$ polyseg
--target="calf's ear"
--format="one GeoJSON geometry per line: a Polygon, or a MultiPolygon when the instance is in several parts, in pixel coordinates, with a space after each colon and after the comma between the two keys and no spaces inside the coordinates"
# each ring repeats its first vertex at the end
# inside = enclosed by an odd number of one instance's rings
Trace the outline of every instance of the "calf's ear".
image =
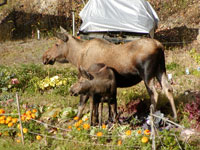
{"type": "Polygon", "coordinates": [[[56,37],[60,39],[65,42],[67,42],[69,38],[68,38],[67,34],[63,33],[58,33],[57,31],[56,36],[56,37]]]}
{"type": "Polygon", "coordinates": [[[82,77],[88,79],[88,80],[92,80],[93,78],[93,76],[87,71],[80,66],[79,68],[79,72],[82,77]]]}

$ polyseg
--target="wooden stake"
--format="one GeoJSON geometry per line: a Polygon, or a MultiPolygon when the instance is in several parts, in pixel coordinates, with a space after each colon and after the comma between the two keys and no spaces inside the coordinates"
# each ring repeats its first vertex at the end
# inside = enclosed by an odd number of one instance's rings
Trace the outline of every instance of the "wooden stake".
{"type": "Polygon", "coordinates": [[[152,104],[150,107],[150,120],[151,128],[151,132],[152,146],[152,150],[156,150],[155,137],[155,133],[153,119],[153,114],[152,116],[154,108],[152,104]]]}
{"type": "Polygon", "coordinates": [[[18,93],[16,93],[16,99],[18,111],[19,119],[20,125],[21,137],[22,143],[24,146],[24,141],[23,128],[21,118],[20,107],[19,102],[18,93]]]}

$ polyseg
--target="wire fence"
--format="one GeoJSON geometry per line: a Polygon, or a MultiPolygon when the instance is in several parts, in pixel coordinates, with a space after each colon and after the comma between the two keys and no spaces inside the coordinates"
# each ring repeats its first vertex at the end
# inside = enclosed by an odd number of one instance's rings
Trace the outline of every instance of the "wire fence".
{"type": "MultiPolygon", "coordinates": [[[[66,133],[61,135],[63,136],[58,138],[59,134],[52,135],[52,136],[44,134],[28,131],[28,133],[35,135],[39,135],[46,138],[50,138],[52,139],[66,141],[71,142],[88,145],[99,146],[107,147],[111,147],[113,148],[118,146],[119,145],[107,144],[102,144],[90,142],[81,141],[74,139],[73,140],[70,136],[66,137],[67,133],[71,133],[71,129],[68,129],[58,126],[43,122],[43,121],[38,120],[34,119],[29,119],[39,124],[43,125],[46,129],[50,127],[56,129],[66,132],[66,133]]],[[[151,115],[152,119],[150,119],[151,126],[151,130],[152,148],[154,150],[156,147],[156,143],[155,141],[156,137],[160,140],[162,147],[165,147],[164,143],[162,142],[162,138],[161,138],[163,135],[160,136],[158,133],[159,129],[155,125],[153,117],[161,119],[166,122],[175,126],[183,130],[185,129],[185,127],[176,123],[172,121],[167,118],[158,116],[152,113],[152,111],[150,111],[150,117],[151,115]]],[[[120,139],[126,136],[124,132],[122,133],[117,132],[119,133],[114,136],[115,137],[117,137],[120,139]]],[[[92,134],[88,133],[80,133],[89,137],[93,137],[97,138],[99,136],[92,134]]],[[[10,113],[12,114],[3,114],[7,116],[14,115],[16,116],[19,115],[19,122],[21,122],[21,115],[20,113],[16,114],[10,113]]],[[[178,137],[174,134],[173,134],[180,149],[182,149],[182,148],[179,142],[178,137]]],[[[1,129],[1,131],[17,130],[17,128],[3,128],[5,129],[1,129]]],[[[22,140],[24,144],[23,128],[22,123],[20,127],[21,134],[23,139],[22,140]]],[[[133,148],[138,149],[142,147],[137,145],[135,146],[124,146],[127,148],[133,148]]],[[[18,96],[16,93],[16,99],[19,110],[17,111],[21,112],[20,111],[19,103],[18,96]]],[[[113,135],[109,134],[111,135],[102,135],[101,137],[109,138],[113,137],[113,135]]],[[[131,136],[128,137],[131,138],[131,136]]],[[[189,145],[188,142],[187,144],[189,145]]],[[[113,128],[112,126],[111,128],[113,128]]],[[[62,131],[61,133],[63,133],[62,131]]],[[[152,105],[151,106],[152,108],[152,105]]]]}

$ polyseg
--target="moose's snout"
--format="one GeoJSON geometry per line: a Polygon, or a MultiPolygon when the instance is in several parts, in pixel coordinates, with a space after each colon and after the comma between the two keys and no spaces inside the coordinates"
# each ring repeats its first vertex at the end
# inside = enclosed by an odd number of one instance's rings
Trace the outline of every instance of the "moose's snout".
{"type": "Polygon", "coordinates": [[[43,59],[43,64],[46,65],[48,64],[53,65],[55,62],[56,61],[48,56],[45,56],[44,54],[43,59]]]}

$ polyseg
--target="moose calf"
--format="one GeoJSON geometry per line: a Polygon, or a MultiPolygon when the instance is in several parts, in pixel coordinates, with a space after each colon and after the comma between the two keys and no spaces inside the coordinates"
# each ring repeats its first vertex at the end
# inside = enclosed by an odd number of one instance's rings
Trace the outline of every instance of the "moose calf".
{"type": "Polygon", "coordinates": [[[117,90],[115,77],[114,70],[106,65],[101,63],[96,63],[98,64],[92,64],[87,71],[80,67],[79,69],[79,73],[81,76],[78,82],[73,85],[70,90],[71,95],[76,96],[81,94],[86,95],[87,95],[91,98],[90,103],[90,125],[94,125],[99,119],[99,125],[103,124],[102,123],[102,118],[103,102],[107,102],[108,103],[109,111],[109,120],[116,121],[117,111],[117,103],[116,96],[117,90]],[[98,108],[100,112],[99,114],[98,112],[98,108]],[[100,103],[100,107],[99,109],[99,105],[100,103]]]}

